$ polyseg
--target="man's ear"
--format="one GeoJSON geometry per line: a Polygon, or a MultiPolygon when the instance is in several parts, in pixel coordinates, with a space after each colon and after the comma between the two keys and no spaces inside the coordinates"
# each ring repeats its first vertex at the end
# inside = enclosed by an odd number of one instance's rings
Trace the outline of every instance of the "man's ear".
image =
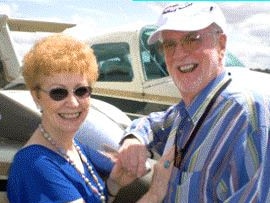
{"type": "Polygon", "coordinates": [[[219,43],[221,50],[224,50],[225,52],[226,48],[227,40],[227,36],[226,35],[222,33],[221,35],[220,33],[219,39],[219,43]]]}
{"type": "Polygon", "coordinates": [[[227,36],[224,34],[220,34],[219,37],[219,41],[218,39],[220,52],[219,56],[222,61],[225,56],[226,48],[227,40],[227,36]]]}

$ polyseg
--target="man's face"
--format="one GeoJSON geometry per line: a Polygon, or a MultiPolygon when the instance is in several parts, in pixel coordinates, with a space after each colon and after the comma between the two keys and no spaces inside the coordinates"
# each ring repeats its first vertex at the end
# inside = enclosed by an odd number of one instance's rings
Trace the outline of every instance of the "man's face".
{"type": "Polygon", "coordinates": [[[167,31],[162,31],[162,46],[168,71],[184,99],[185,101],[185,98],[190,101],[213,79],[220,73],[223,71],[222,60],[224,56],[226,41],[226,36],[209,27],[205,29],[193,32],[167,31]]]}

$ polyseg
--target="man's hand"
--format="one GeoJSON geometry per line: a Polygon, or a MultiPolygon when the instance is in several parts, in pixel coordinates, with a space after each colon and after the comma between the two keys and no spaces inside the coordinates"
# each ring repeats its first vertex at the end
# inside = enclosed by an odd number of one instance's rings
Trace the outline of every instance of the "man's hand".
{"type": "Polygon", "coordinates": [[[174,164],[174,153],[175,149],[174,146],[165,154],[163,154],[161,158],[154,164],[153,171],[152,181],[150,186],[148,192],[144,194],[144,196],[136,203],[150,203],[148,202],[154,203],[158,203],[163,202],[165,196],[166,196],[171,175],[174,164]]]}
{"type": "Polygon", "coordinates": [[[151,185],[149,189],[148,194],[150,196],[155,197],[159,200],[156,202],[162,202],[167,192],[169,182],[172,171],[174,164],[174,156],[175,146],[173,146],[167,153],[162,155],[162,156],[154,166],[153,171],[154,169],[151,185]]]}
{"type": "Polygon", "coordinates": [[[146,161],[149,155],[149,153],[145,145],[141,143],[138,139],[134,137],[135,138],[126,138],[123,142],[119,150],[118,159],[121,163],[122,167],[123,168],[131,174],[129,175],[133,175],[137,177],[141,177],[147,173],[146,161]]]}

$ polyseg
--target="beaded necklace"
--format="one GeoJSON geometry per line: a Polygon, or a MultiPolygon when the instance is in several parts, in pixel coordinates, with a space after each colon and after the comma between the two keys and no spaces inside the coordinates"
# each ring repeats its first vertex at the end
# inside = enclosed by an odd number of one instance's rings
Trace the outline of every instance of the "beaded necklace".
{"type": "Polygon", "coordinates": [[[98,195],[102,203],[106,203],[106,199],[104,193],[104,189],[101,184],[100,184],[96,175],[94,172],[93,168],[89,163],[87,159],[83,153],[82,152],[79,146],[73,141],[73,144],[80,157],[81,161],[86,165],[89,172],[92,176],[97,186],[97,187],[93,185],[90,181],[85,175],[86,174],[82,173],[76,165],[75,163],[66,152],[63,148],[59,147],[55,141],[53,139],[45,130],[41,124],[39,126],[42,136],[55,148],[57,152],[67,160],[76,170],[80,175],[87,185],[94,193],[98,195]]]}

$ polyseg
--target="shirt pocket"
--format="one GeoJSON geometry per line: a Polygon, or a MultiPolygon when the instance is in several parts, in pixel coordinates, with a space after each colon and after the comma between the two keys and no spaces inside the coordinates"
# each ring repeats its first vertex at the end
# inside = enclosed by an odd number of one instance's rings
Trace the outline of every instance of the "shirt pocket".
{"type": "Polygon", "coordinates": [[[176,187],[177,187],[176,195],[182,198],[177,202],[196,202],[201,203],[218,202],[222,202],[228,198],[228,189],[224,183],[225,182],[220,182],[217,186],[216,188],[212,188],[212,194],[207,188],[207,183],[208,185],[210,180],[211,182],[211,177],[207,178],[209,179],[204,179],[206,178],[202,171],[187,172],[185,171],[181,173],[181,177],[180,182],[176,187]]]}

